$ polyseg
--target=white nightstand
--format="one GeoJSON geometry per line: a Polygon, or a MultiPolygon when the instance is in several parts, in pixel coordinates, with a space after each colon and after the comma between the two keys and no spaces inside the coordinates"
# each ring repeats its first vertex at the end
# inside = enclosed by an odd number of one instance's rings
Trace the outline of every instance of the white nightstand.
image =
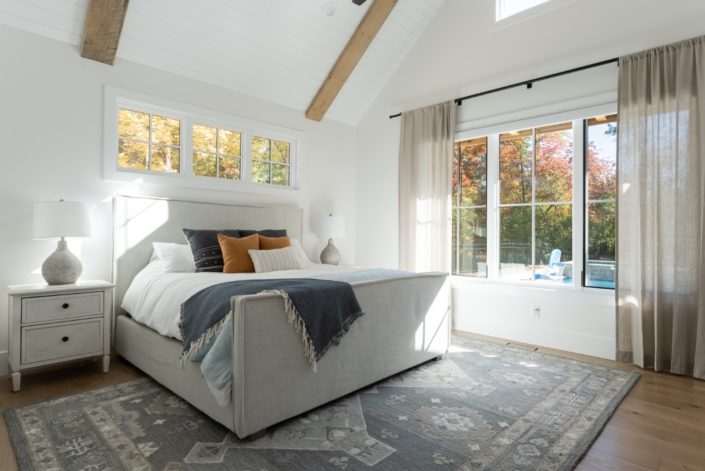
{"type": "Polygon", "coordinates": [[[80,281],[75,284],[67,285],[13,285],[6,288],[9,299],[9,364],[12,375],[12,391],[20,391],[21,375],[22,370],[85,358],[103,356],[103,372],[108,372],[110,359],[110,335],[112,311],[112,292],[114,285],[104,281],[80,281]]]}

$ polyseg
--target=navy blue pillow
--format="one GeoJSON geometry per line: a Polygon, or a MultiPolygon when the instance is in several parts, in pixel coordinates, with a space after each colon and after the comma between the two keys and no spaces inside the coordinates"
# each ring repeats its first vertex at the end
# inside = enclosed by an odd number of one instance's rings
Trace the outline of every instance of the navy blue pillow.
{"type": "Polygon", "coordinates": [[[287,236],[287,231],[284,229],[280,229],[250,230],[246,230],[238,229],[239,233],[240,233],[239,237],[246,237],[252,235],[256,233],[263,236],[268,237],[283,237],[287,236]]]}
{"type": "Polygon", "coordinates": [[[223,256],[218,239],[218,234],[222,234],[232,237],[242,237],[240,231],[236,230],[205,230],[181,229],[188,242],[194,257],[196,272],[222,272],[224,264],[223,256]]]}

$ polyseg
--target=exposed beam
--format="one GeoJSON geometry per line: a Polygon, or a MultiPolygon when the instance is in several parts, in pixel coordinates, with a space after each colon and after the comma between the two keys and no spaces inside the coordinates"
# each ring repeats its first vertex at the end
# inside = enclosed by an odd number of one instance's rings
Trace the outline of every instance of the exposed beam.
{"type": "Polygon", "coordinates": [[[128,6],[129,0],[91,0],[87,14],[81,51],[82,57],[108,64],[113,65],[115,58],[128,6]]]}
{"type": "Polygon", "coordinates": [[[371,5],[321,86],[306,112],[306,118],[317,121],[321,120],[342,88],[396,4],[398,0],[375,0],[371,5]]]}

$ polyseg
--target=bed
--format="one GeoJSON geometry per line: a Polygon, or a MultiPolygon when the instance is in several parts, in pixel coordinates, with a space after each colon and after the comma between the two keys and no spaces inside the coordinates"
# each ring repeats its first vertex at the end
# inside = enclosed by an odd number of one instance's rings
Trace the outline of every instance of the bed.
{"type": "Polygon", "coordinates": [[[118,354],[194,406],[243,438],[400,372],[443,355],[448,350],[450,335],[450,289],[447,274],[427,273],[352,283],[354,292],[366,315],[356,321],[338,346],[331,348],[319,362],[315,373],[302,353],[301,337],[287,320],[283,298],[274,294],[245,295],[233,298],[232,392],[227,406],[219,405],[203,379],[198,364],[189,360],[181,364],[182,343],[132,319],[120,306],[127,290],[135,277],[149,262],[154,241],[183,243],[182,227],[194,227],[202,229],[245,228],[260,229],[269,228],[286,229],[290,237],[300,239],[303,231],[302,210],[298,207],[237,205],[168,200],[142,197],[118,196],[114,198],[114,272],[116,287],[114,326],[114,348],[118,354]]]}

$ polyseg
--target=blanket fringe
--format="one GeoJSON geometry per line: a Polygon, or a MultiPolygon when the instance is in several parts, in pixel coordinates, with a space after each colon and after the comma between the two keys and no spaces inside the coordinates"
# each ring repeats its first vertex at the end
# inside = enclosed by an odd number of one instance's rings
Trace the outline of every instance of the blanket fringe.
{"type": "Polygon", "coordinates": [[[181,358],[181,367],[183,368],[184,363],[188,356],[194,351],[200,350],[202,348],[215,336],[219,335],[222,331],[225,325],[232,317],[232,312],[229,312],[225,317],[215,324],[207,329],[197,340],[191,342],[187,350],[182,353],[181,358]]]}
{"type": "Polygon", "coordinates": [[[304,355],[312,367],[315,374],[317,371],[317,361],[315,348],[312,340],[307,330],[303,319],[297,310],[289,296],[284,290],[266,290],[261,292],[263,294],[271,294],[280,295],[284,300],[288,322],[293,324],[297,333],[301,335],[304,346],[304,355]]]}

